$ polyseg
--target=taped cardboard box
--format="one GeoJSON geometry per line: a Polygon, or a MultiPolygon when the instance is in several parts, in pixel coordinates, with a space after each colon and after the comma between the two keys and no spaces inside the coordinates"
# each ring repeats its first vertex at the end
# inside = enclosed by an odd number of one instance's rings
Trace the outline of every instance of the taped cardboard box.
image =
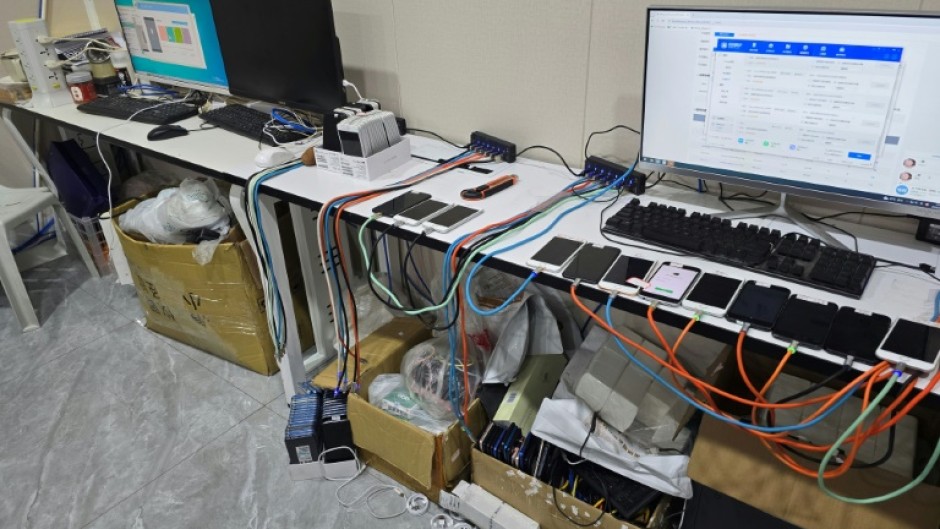
{"type": "MultiPolygon", "coordinates": [[[[125,254],[146,319],[147,328],[264,375],[275,374],[278,369],[266,320],[262,286],[251,246],[238,229],[234,230],[227,241],[219,244],[210,262],[203,267],[193,260],[193,245],[156,244],[135,239],[114,223],[114,228],[125,254]]],[[[115,209],[116,217],[132,207],[136,200],[115,209]]]]}
{"type": "MultiPolygon", "coordinates": [[[[797,474],[780,463],[751,435],[707,417],[703,421],[691,457],[688,473],[693,480],[805,529],[851,528],[856,529],[937,529],[940,518],[940,488],[923,484],[908,493],[888,502],[870,505],[856,505],[840,502],[828,496],[819,489],[815,479],[797,474]]],[[[910,480],[876,468],[864,470],[850,470],[845,476],[829,481],[830,487],[841,494],[853,497],[871,497],[895,490],[910,480]]]]}
{"type": "MultiPolygon", "coordinates": [[[[542,529],[570,529],[576,526],[566,518],[555,506],[555,499],[568,516],[585,524],[597,519],[601,511],[561,491],[556,491],[553,498],[553,487],[527,474],[473,448],[472,455],[472,476],[473,482],[537,522],[542,529]]],[[[597,523],[589,526],[602,529],[640,529],[639,527],[620,520],[608,514],[604,514],[597,523]]]]}
{"type": "MultiPolygon", "coordinates": [[[[403,357],[409,349],[431,337],[430,331],[416,318],[396,318],[381,327],[362,340],[360,349],[362,353],[359,394],[368,395],[369,384],[380,374],[399,372],[403,357]]],[[[334,388],[337,382],[338,361],[336,359],[313,378],[313,385],[324,388],[334,388]]]]}

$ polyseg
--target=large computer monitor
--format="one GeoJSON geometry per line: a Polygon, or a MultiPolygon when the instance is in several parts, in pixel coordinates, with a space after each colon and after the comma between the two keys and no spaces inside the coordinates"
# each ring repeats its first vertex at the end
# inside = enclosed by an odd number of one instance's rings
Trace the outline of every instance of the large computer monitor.
{"type": "Polygon", "coordinates": [[[936,94],[940,83],[940,18],[934,15],[811,12],[653,7],[649,9],[641,150],[642,167],[771,190],[793,194],[935,218],[940,216],[940,99],[936,94]]]}
{"type": "Polygon", "coordinates": [[[119,18],[134,68],[138,74],[148,82],[153,81],[179,86],[223,93],[227,92],[228,84],[209,0],[115,0],[119,18]]]}
{"type": "Polygon", "coordinates": [[[296,109],[325,113],[346,103],[343,81],[343,71],[339,43],[335,32],[332,6],[330,0],[212,0],[212,7],[227,73],[231,94],[284,105],[296,109]]]}

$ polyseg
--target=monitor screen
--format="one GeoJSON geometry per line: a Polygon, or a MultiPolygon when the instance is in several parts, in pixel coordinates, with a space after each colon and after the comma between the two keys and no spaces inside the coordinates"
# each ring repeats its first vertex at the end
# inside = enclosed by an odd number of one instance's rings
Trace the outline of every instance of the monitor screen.
{"type": "Polygon", "coordinates": [[[940,171],[940,99],[936,95],[940,74],[935,62],[940,55],[940,18],[917,14],[903,15],[667,8],[649,8],[641,155],[644,167],[849,203],[903,210],[927,216],[940,216],[940,171]]]}
{"type": "Polygon", "coordinates": [[[115,0],[119,18],[134,68],[140,74],[153,80],[181,86],[221,92],[227,91],[227,80],[209,0],[115,0]]]}
{"type": "Polygon", "coordinates": [[[325,113],[345,104],[343,72],[338,40],[335,32],[332,6],[330,0],[211,0],[228,77],[230,92],[234,95],[280,104],[296,109],[325,113]]]}

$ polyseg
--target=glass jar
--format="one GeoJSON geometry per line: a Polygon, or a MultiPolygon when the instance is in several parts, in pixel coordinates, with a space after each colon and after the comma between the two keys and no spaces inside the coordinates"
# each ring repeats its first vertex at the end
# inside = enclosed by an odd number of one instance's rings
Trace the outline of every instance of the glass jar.
{"type": "Polygon", "coordinates": [[[91,73],[87,71],[76,71],[66,75],[66,82],[70,91],[74,103],[80,104],[89,102],[97,98],[97,93],[91,73]]]}

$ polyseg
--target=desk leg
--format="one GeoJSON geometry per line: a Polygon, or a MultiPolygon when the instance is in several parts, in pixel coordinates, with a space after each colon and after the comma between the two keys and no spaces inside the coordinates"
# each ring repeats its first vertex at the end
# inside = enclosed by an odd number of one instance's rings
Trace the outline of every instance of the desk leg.
{"type": "Polygon", "coordinates": [[[312,369],[336,357],[335,335],[332,323],[332,308],[329,301],[328,287],[320,259],[319,244],[314,212],[298,205],[290,204],[290,212],[297,245],[307,302],[309,309],[317,353],[306,361],[306,369],[312,369]]]}
{"type": "Polygon", "coordinates": [[[277,216],[275,211],[276,199],[261,195],[261,214],[260,221],[266,235],[267,245],[272,259],[273,271],[279,287],[279,293],[283,303],[286,332],[286,341],[284,355],[278,360],[285,391],[285,397],[289,403],[291,396],[299,392],[298,385],[305,381],[306,374],[295,313],[293,305],[289,279],[284,258],[283,247],[283,242],[279,234],[277,216]]]}

